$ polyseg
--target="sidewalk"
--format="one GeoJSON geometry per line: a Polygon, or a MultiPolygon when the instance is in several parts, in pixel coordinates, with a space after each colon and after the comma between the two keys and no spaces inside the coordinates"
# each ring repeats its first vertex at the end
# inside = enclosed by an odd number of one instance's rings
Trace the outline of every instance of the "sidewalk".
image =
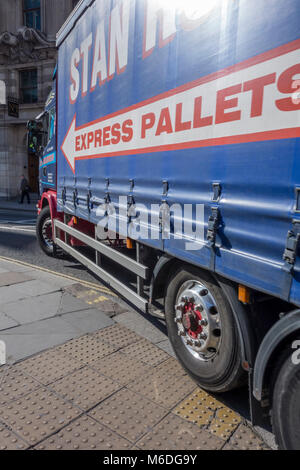
{"type": "Polygon", "coordinates": [[[187,375],[173,356],[163,325],[159,320],[150,321],[129,308],[105,287],[89,288],[65,278],[17,264],[0,261],[0,340],[5,341],[7,349],[7,365],[0,367],[0,449],[142,449],[149,450],[258,449],[266,448],[265,442],[252,431],[243,418],[220,400],[200,390],[187,375]]]}
{"type": "Polygon", "coordinates": [[[26,197],[23,204],[19,204],[19,198],[15,198],[8,200],[0,199],[0,209],[18,211],[35,212],[36,214],[37,210],[36,206],[38,201],[38,195],[36,194],[32,194],[31,192],[30,196],[31,202],[32,203],[28,204],[27,203],[26,197]]]}

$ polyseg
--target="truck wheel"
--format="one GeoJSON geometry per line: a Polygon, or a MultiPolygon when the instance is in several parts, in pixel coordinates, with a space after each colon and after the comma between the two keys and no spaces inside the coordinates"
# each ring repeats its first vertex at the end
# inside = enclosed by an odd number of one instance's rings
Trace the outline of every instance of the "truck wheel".
{"type": "Polygon", "coordinates": [[[292,355],[289,355],[281,367],[276,380],[273,395],[272,420],[273,430],[278,445],[281,450],[300,450],[300,364],[294,364],[292,360],[292,355]]]}
{"type": "Polygon", "coordinates": [[[192,378],[204,389],[215,392],[224,392],[244,384],[246,377],[241,365],[240,342],[233,314],[229,304],[217,282],[207,273],[191,267],[187,267],[177,271],[171,279],[168,285],[165,300],[165,312],[169,338],[179,361],[192,378]]]}
{"type": "Polygon", "coordinates": [[[50,207],[46,205],[42,210],[39,215],[37,220],[36,231],[38,241],[41,248],[47,256],[54,256],[54,245],[52,237],[52,222],[51,218],[50,207]]]}

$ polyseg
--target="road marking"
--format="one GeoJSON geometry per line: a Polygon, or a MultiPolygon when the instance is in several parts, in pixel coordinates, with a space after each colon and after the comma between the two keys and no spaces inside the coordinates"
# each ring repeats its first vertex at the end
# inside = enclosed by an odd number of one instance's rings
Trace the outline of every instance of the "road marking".
{"type": "Polygon", "coordinates": [[[8,227],[10,226],[0,225],[0,230],[17,231],[22,232],[26,232],[35,233],[36,231],[35,229],[31,229],[23,228],[16,226],[8,227]]]}
{"type": "Polygon", "coordinates": [[[32,268],[38,270],[61,277],[65,278],[69,280],[75,281],[81,284],[86,287],[92,288],[101,292],[104,293],[108,294],[114,297],[117,297],[117,295],[113,293],[110,289],[104,286],[100,286],[97,284],[86,281],[80,279],[66,274],[58,273],[49,269],[41,267],[22,261],[11,258],[3,257],[5,256],[0,256],[0,260],[23,266],[32,268]]]}

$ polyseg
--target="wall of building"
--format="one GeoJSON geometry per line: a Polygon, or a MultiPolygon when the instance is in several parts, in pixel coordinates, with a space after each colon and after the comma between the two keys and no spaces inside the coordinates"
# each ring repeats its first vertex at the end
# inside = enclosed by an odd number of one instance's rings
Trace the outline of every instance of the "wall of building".
{"type": "Polygon", "coordinates": [[[26,141],[26,124],[28,120],[33,119],[42,112],[46,100],[52,85],[52,77],[56,62],[56,53],[55,42],[56,34],[71,12],[74,4],[73,0],[41,0],[41,32],[28,41],[23,41],[20,35],[20,28],[24,28],[23,0],[0,0],[0,80],[5,80],[7,96],[20,99],[20,71],[28,69],[37,69],[38,99],[36,103],[25,104],[20,103],[19,118],[8,117],[7,107],[0,105],[0,198],[10,198],[18,195],[20,177],[23,173],[28,177],[28,155],[26,141]],[[12,41],[13,47],[8,47],[7,41],[12,41]],[[9,35],[3,35],[6,31],[9,35]]]}

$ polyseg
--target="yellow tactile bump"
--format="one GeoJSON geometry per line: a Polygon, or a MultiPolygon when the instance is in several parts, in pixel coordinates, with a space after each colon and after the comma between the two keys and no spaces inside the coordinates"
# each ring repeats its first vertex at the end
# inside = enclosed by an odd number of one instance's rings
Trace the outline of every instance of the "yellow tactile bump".
{"type": "Polygon", "coordinates": [[[40,388],[37,392],[33,392],[19,400],[4,406],[0,407],[0,419],[21,437],[32,445],[36,444],[47,437],[59,430],[83,412],[48,391],[40,388]]]}
{"type": "Polygon", "coordinates": [[[142,338],[134,332],[123,326],[116,323],[115,325],[104,328],[93,334],[93,338],[103,341],[112,345],[117,349],[120,349],[141,340],[142,338]]]}
{"type": "Polygon", "coordinates": [[[100,341],[95,337],[91,335],[86,335],[79,338],[69,341],[63,345],[56,348],[68,356],[72,358],[80,363],[90,364],[116,351],[118,348],[110,344],[100,341]]]}
{"type": "Polygon", "coordinates": [[[51,389],[64,398],[73,402],[73,404],[84,410],[87,410],[98,404],[113,393],[120,389],[122,386],[108,378],[101,375],[87,366],[82,369],[78,370],[54,383],[51,384],[51,389]]]}
{"type": "Polygon", "coordinates": [[[35,447],[38,450],[129,450],[132,444],[109,429],[86,416],[83,416],[72,423],[56,434],[35,447]]]}
{"type": "Polygon", "coordinates": [[[216,411],[215,419],[214,417],[209,428],[210,432],[215,435],[222,439],[227,440],[233,433],[241,422],[241,417],[236,413],[229,408],[225,407],[216,411]]]}
{"type": "Polygon", "coordinates": [[[156,426],[145,436],[135,444],[141,449],[154,450],[220,450],[224,443],[221,439],[212,435],[208,432],[191,423],[185,421],[174,415],[170,414],[160,423],[156,426]]]}
{"type": "Polygon", "coordinates": [[[40,383],[36,381],[31,377],[22,373],[22,371],[18,370],[13,367],[5,368],[0,368],[0,406],[10,402],[23,396],[41,387],[40,383]]]}
{"type": "Polygon", "coordinates": [[[199,426],[207,426],[212,420],[215,414],[215,410],[219,409],[224,408],[224,405],[206,392],[200,389],[198,389],[187,397],[186,399],[179,404],[173,412],[179,416],[199,426]]]}
{"type": "Polygon", "coordinates": [[[186,374],[177,361],[171,358],[165,361],[143,377],[134,381],[127,386],[129,388],[152,400],[162,406],[171,409],[175,406],[197,387],[195,384],[186,374]]]}
{"type": "Polygon", "coordinates": [[[98,361],[94,362],[91,366],[102,374],[118,382],[123,385],[127,385],[127,384],[150,371],[151,367],[138,360],[131,357],[125,355],[119,352],[116,352],[109,356],[103,358],[98,361]]]}
{"type": "Polygon", "coordinates": [[[52,382],[57,380],[83,366],[84,365],[77,360],[64,354],[57,348],[46,351],[31,358],[24,360],[13,367],[18,371],[29,375],[40,382],[44,385],[48,385],[52,382]]]}
{"type": "Polygon", "coordinates": [[[146,433],[152,427],[156,424],[166,415],[167,411],[141,396],[129,390],[125,389],[118,392],[88,413],[101,424],[103,424],[115,432],[134,443],[146,433]]]}
{"type": "Polygon", "coordinates": [[[241,424],[234,433],[227,444],[222,448],[225,450],[270,450],[265,444],[262,439],[257,436],[250,428],[242,424],[241,424]]]}
{"type": "Polygon", "coordinates": [[[29,447],[29,444],[24,441],[0,423],[0,450],[24,450],[29,447]]]}
{"type": "Polygon", "coordinates": [[[122,353],[137,359],[143,362],[152,366],[155,366],[170,358],[170,356],[164,351],[156,346],[146,339],[143,339],[122,349],[122,353]]]}

